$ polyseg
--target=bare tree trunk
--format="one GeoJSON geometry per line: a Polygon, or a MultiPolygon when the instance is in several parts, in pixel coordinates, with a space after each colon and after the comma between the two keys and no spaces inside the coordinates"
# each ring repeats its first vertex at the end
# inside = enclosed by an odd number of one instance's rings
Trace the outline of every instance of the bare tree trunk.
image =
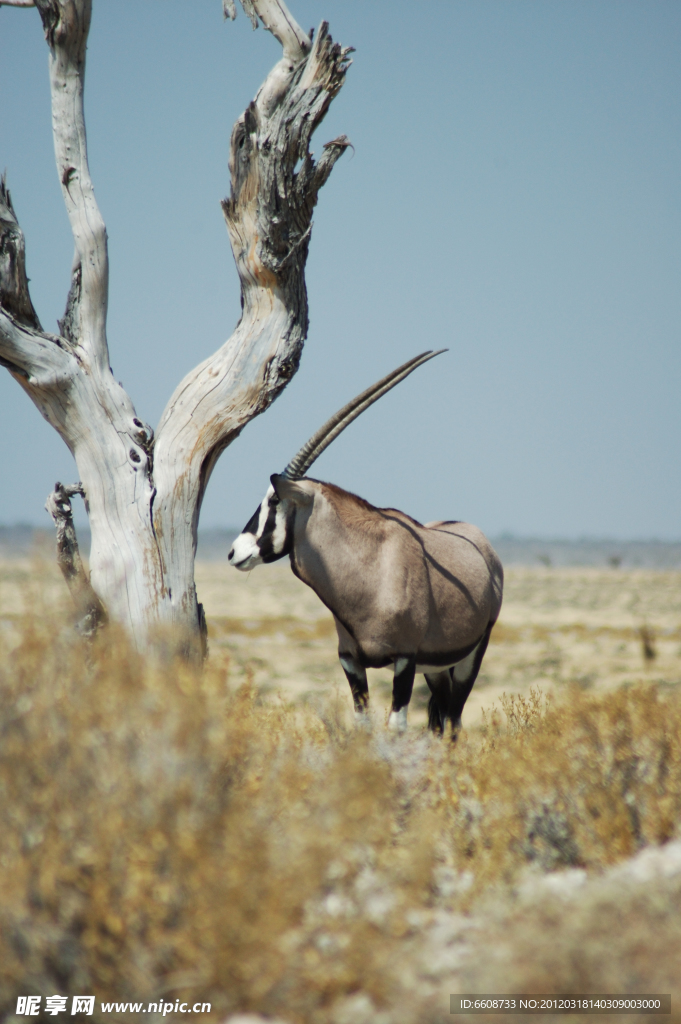
{"type": "MultiPolygon", "coordinates": [[[[0,360],[62,437],[76,459],[91,528],[91,586],[109,617],[126,625],[138,644],[143,646],[155,624],[176,625],[188,654],[200,654],[202,613],[194,584],[196,533],[204,491],[219,456],[252,418],[265,410],[296,372],[308,325],[304,272],[317,193],[348,143],[344,136],[326,144],[317,162],[309,151],[310,138],[344,80],[351,52],[333,43],[323,22],[313,44],[279,0],[241,0],[255,26],[259,17],[281,43],[284,54],[233,129],[230,153],[231,195],[222,204],[241,285],[242,316],[230,340],[182,380],[165,409],[156,434],[137,415],[129,397],[111,373],[106,335],[108,288],[107,236],[89,176],[83,108],[83,80],[92,0],[36,0],[48,42],[56,164],[75,242],[71,286],[59,336],[43,331],[31,302],[25,270],[24,241],[4,180],[0,192],[0,360]]],[[[233,2],[222,0],[226,15],[235,16],[233,2]]]]}

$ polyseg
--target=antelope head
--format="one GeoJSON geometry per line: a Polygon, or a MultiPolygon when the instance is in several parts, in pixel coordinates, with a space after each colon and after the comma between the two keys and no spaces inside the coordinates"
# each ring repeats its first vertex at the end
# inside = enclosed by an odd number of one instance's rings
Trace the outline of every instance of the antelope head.
{"type": "Polygon", "coordinates": [[[235,539],[228,556],[229,563],[238,570],[247,571],[258,565],[275,561],[290,553],[293,541],[293,522],[297,505],[313,499],[304,487],[290,487],[295,483],[303,480],[309,468],[338,435],[359,415],[422,364],[445,351],[443,350],[425,352],[402,365],[364,391],[336,413],[310,438],[289,463],[282,473],[273,475],[264,498],[239,536],[235,539]]]}

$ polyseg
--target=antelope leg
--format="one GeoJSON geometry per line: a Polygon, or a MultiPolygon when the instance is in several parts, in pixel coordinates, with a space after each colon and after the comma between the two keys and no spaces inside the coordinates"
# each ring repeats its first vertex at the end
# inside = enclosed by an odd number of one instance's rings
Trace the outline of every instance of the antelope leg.
{"type": "Polygon", "coordinates": [[[405,731],[407,726],[407,712],[412,693],[416,666],[415,658],[400,657],[395,660],[392,701],[392,708],[388,722],[388,728],[400,732],[405,731]]]}
{"type": "Polygon", "coordinates": [[[339,654],[340,661],[351,689],[356,716],[364,716],[368,710],[369,698],[366,670],[353,656],[345,654],[339,654]]]}
{"type": "Polygon", "coordinates": [[[455,738],[461,727],[461,715],[466,701],[477,678],[488,644],[492,626],[489,625],[475,649],[464,659],[450,669],[452,683],[450,704],[447,716],[452,722],[452,737],[455,738]]]}
{"type": "Polygon", "coordinates": [[[425,674],[426,681],[431,692],[431,696],[428,707],[428,726],[431,731],[441,734],[444,730],[444,726],[450,710],[452,682],[449,669],[445,669],[439,672],[425,674]]]}

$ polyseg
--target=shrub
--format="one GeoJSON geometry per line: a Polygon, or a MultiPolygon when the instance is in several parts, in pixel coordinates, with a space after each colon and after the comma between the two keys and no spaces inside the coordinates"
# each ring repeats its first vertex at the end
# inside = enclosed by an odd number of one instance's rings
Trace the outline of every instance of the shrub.
{"type": "Polygon", "coordinates": [[[414,1020],[420,996],[404,966],[403,955],[437,907],[469,910],[482,895],[514,885],[526,870],[547,871],[567,864],[601,868],[646,845],[663,842],[676,832],[681,798],[681,705],[675,697],[649,688],[589,697],[577,689],[562,705],[546,709],[539,696],[507,699],[480,736],[463,734],[454,749],[416,730],[402,738],[347,727],[333,705],[324,713],[259,701],[252,687],[230,690],[226,662],[212,658],[203,673],[162,657],[143,659],[111,628],[88,653],[58,624],[46,617],[25,626],[20,637],[4,635],[0,657],[0,982],[2,1016],[13,1012],[18,994],[96,994],[99,1000],[148,1002],[160,998],[211,1002],[215,1015],[251,1010],[297,1022],[328,1021],[362,996],[371,1008],[389,1008],[392,1020],[414,1020]]]}
{"type": "Polygon", "coordinates": [[[634,853],[646,845],[663,843],[676,834],[681,813],[681,704],[676,695],[662,694],[656,687],[638,687],[592,696],[575,687],[558,706],[543,709],[536,690],[528,698],[510,697],[502,700],[507,726],[497,712],[487,717],[482,740],[464,736],[452,755],[451,770],[446,777],[450,792],[441,796],[442,805],[451,804],[451,835],[456,867],[474,871],[474,895],[491,883],[512,882],[523,862],[544,870],[577,866],[600,869],[634,853]]]}

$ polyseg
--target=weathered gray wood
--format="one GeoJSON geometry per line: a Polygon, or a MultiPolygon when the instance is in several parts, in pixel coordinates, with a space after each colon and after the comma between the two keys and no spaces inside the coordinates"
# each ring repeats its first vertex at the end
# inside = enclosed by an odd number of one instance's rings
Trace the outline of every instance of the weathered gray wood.
{"type": "MultiPolygon", "coordinates": [[[[64,439],[77,463],[91,527],[91,586],[112,619],[124,623],[141,646],[157,623],[173,624],[180,631],[185,651],[201,656],[203,619],[194,584],[196,533],[203,494],[218,457],[254,416],[266,410],[296,371],[309,324],[304,273],[317,194],[348,143],[344,136],[326,144],[318,162],[311,155],[308,143],[346,77],[350,51],[333,43],[324,22],[313,44],[280,0],[241,0],[246,14],[264,24],[282,44],[283,55],[233,130],[230,154],[231,194],[222,204],[242,290],[242,316],[230,340],[182,381],[164,411],[156,434],[137,415],[131,401],[110,371],[106,329],[108,290],[107,236],[89,173],[83,107],[83,85],[92,0],[36,0],[48,43],[56,165],[75,243],[71,285],[59,337],[43,331],[31,303],[26,277],[23,238],[4,182],[0,194],[0,360],[64,439]]],[[[224,12],[232,17],[236,9],[227,1],[224,12]]]]}

